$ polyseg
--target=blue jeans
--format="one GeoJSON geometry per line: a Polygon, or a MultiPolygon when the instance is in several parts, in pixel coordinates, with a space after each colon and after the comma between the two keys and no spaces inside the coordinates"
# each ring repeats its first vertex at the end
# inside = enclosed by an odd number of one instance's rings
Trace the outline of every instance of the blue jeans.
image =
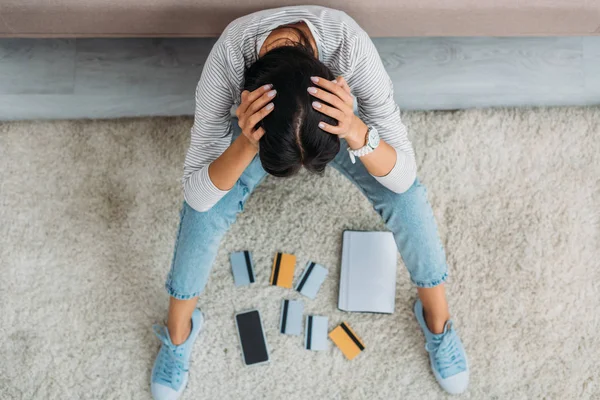
{"type": "MultiPolygon", "coordinates": [[[[372,177],[361,163],[352,164],[348,155],[346,142],[342,139],[340,152],[330,164],[355,184],[370,201],[394,236],[397,247],[409,272],[411,280],[417,287],[432,287],[443,283],[448,276],[445,252],[440,240],[435,219],[427,197],[427,191],[417,178],[409,190],[401,194],[394,193],[382,185],[372,177]]],[[[222,238],[243,208],[245,202],[250,194],[266,175],[258,156],[256,156],[233,187],[219,202],[206,212],[199,212],[190,207],[184,199],[180,212],[180,222],[171,267],[165,286],[169,295],[178,299],[189,299],[197,296],[204,290],[222,238]]],[[[241,133],[236,120],[234,119],[232,141],[241,133]]]]}

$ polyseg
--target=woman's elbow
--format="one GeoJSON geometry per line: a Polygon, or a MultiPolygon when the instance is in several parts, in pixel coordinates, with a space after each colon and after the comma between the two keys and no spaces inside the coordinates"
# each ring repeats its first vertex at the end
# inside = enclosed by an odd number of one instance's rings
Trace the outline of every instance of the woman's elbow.
{"type": "Polygon", "coordinates": [[[401,194],[407,192],[411,188],[415,182],[417,177],[416,170],[416,164],[413,167],[406,170],[402,177],[398,180],[396,185],[391,189],[394,193],[401,194]]]}
{"type": "Polygon", "coordinates": [[[214,205],[202,204],[200,205],[196,205],[194,206],[190,205],[195,211],[202,212],[207,212],[211,210],[213,206],[214,205]]]}
{"type": "Polygon", "coordinates": [[[193,209],[198,212],[206,212],[211,210],[214,204],[206,201],[201,198],[199,198],[196,194],[192,194],[186,185],[183,190],[184,198],[185,202],[193,209]]]}

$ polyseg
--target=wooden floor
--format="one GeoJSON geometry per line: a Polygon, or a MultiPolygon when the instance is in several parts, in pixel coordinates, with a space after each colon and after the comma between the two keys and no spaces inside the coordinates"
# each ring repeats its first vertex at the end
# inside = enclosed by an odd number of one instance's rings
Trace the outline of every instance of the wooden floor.
{"type": "MultiPolygon", "coordinates": [[[[0,119],[93,118],[148,115],[173,115],[192,114],[194,106],[193,94],[206,57],[216,39],[1,39],[0,44],[0,119]]],[[[402,109],[449,109],[498,106],[600,104],[600,37],[494,38],[375,38],[374,42],[394,83],[396,98],[402,109]]]]}

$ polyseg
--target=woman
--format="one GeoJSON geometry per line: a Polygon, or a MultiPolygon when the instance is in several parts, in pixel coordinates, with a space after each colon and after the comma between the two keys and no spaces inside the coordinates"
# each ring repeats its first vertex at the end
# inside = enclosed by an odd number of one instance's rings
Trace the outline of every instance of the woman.
{"type": "Polygon", "coordinates": [[[195,118],[183,175],[184,198],[172,264],[166,284],[170,299],[167,327],[154,327],[163,344],[152,371],[152,392],[155,399],[174,399],[179,397],[187,382],[190,352],[203,323],[202,313],[196,308],[197,298],[204,288],[222,237],[241,211],[248,196],[267,174],[287,178],[303,167],[320,174],[329,163],[355,183],[368,198],[394,235],[399,250],[418,292],[419,299],[414,307],[417,320],[424,333],[434,375],[444,389],[452,393],[463,392],[468,384],[468,365],[462,345],[451,323],[444,288],[447,272],[446,260],[425,188],[417,179],[414,152],[394,101],[392,83],[370,38],[353,19],[343,12],[319,6],[292,6],[261,11],[237,19],[229,24],[210,52],[197,87],[195,118]],[[237,104],[237,120],[231,121],[230,108],[237,104]],[[357,97],[358,115],[354,114],[352,93],[357,97]]]}

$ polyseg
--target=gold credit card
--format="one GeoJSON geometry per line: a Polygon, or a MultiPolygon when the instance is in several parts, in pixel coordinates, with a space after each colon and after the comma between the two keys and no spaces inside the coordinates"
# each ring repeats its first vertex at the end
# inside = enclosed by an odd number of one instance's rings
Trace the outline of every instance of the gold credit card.
{"type": "Polygon", "coordinates": [[[295,255],[284,253],[277,253],[274,260],[270,282],[271,286],[272,285],[278,286],[286,288],[292,288],[292,281],[293,281],[296,259],[295,255]]]}
{"type": "Polygon", "coordinates": [[[358,354],[366,348],[360,338],[356,335],[346,322],[342,322],[341,324],[329,333],[329,337],[342,352],[349,361],[355,358],[358,354]]]}

